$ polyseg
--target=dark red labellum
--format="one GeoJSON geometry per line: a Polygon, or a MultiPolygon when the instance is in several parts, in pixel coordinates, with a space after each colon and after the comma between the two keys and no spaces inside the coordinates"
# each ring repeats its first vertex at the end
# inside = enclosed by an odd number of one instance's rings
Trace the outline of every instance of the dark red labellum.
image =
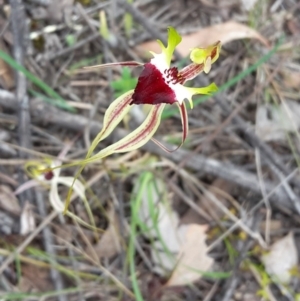
{"type": "Polygon", "coordinates": [[[51,180],[54,176],[54,173],[51,171],[49,171],[44,174],[44,178],[47,180],[51,180]]]}
{"type": "Polygon", "coordinates": [[[139,77],[137,85],[135,89],[132,98],[132,102],[129,104],[149,104],[153,105],[165,103],[172,104],[176,102],[175,97],[175,93],[168,85],[165,81],[161,73],[154,65],[150,63],[145,63],[144,68],[139,77]]]}

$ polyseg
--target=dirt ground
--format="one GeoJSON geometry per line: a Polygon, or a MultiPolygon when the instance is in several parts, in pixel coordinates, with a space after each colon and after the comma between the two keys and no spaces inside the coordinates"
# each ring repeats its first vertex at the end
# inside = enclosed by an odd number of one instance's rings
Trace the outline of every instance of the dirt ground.
{"type": "MultiPolygon", "coordinates": [[[[78,300],[213,301],[300,300],[299,272],[300,176],[300,2],[295,0],[212,0],[76,0],[0,0],[0,300],[78,300]],[[106,68],[84,68],[90,66],[128,61],[147,63],[151,57],[150,51],[160,53],[158,38],[166,45],[168,30],[171,26],[183,37],[172,58],[172,65],[179,70],[190,63],[190,51],[198,47],[205,48],[220,41],[222,46],[218,60],[202,63],[209,68],[188,83],[188,87],[203,87],[215,82],[219,90],[211,96],[193,96],[194,109],[187,104],[189,127],[187,139],[175,152],[167,152],[151,141],[132,151],[97,158],[80,170],[80,161],[85,158],[93,140],[106,123],[104,116],[113,101],[136,86],[143,67],[123,67],[117,64],[106,68]],[[67,212],[63,212],[70,195],[71,202],[67,212]]],[[[105,140],[100,139],[93,150],[97,154],[138,128],[154,106],[132,105],[130,111],[105,140]]],[[[173,149],[180,144],[182,135],[181,117],[176,105],[167,104],[154,137],[167,148],[173,149]]]]}

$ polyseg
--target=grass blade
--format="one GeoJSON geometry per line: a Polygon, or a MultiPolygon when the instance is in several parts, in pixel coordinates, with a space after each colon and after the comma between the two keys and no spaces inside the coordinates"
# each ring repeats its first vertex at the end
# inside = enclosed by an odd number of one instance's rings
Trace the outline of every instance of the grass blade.
{"type": "Polygon", "coordinates": [[[42,90],[50,97],[56,100],[53,102],[51,104],[58,106],[67,110],[71,112],[76,112],[76,110],[71,106],[57,93],[48,85],[26,69],[26,68],[16,62],[12,57],[1,50],[0,51],[0,58],[3,60],[12,67],[12,68],[21,72],[25,75],[27,79],[37,86],[42,90]]]}

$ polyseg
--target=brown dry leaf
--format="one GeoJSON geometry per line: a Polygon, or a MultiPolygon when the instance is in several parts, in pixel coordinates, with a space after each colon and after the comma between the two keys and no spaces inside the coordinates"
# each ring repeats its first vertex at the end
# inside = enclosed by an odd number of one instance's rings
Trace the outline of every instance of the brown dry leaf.
{"type": "Polygon", "coordinates": [[[265,230],[267,226],[269,227],[269,231],[272,232],[279,231],[283,228],[283,224],[281,220],[271,220],[269,221],[262,221],[259,226],[259,228],[261,232],[265,231],[265,230]]]}
{"type": "MultiPolygon", "coordinates": [[[[153,270],[162,277],[166,277],[173,273],[166,286],[184,285],[188,284],[201,278],[202,272],[206,272],[213,263],[213,259],[207,256],[207,247],[205,242],[207,226],[194,224],[184,225],[179,225],[179,217],[177,212],[173,209],[170,197],[167,193],[167,189],[164,181],[148,173],[152,177],[147,184],[147,189],[143,189],[142,199],[139,210],[139,222],[142,223],[147,230],[142,233],[151,241],[150,253],[153,265],[153,270]]],[[[141,189],[141,182],[137,180],[134,190],[134,194],[141,189]]]]}
{"type": "Polygon", "coordinates": [[[22,274],[18,287],[20,291],[25,293],[28,292],[41,292],[54,290],[53,289],[49,275],[49,271],[46,269],[41,268],[37,266],[31,265],[23,265],[22,268],[22,274]]]}
{"type": "MultiPolygon", "coordinates": [[[[182,36],[182,42],[177,46],[176,50],[183,56],[189,55],[191,48],[200,47],[206,47],[218,41],[223,45],[231,41],[236,40],[248,38],[255,39],[259,40],[262,44],[269,48],[270,47],[269,43],[266,38],[265,38],[255,30],[243,24],[231,21],[225,23],[219,24],[204,28],[192,34],[182,36]]],[[[136,47],[136,51],[143,55],[152,51],[156,53],[160,53],[161,51],[159,44],[155,41],[148,41],[150,42],[143,43],[136,47]]]]}
{"type": "Polygon", "coordinates": [[[287,26],[290,31],[293,34],[291,35],[295,35],[295,36],[300,34],[300,24],[296,18],[294,18],[287,21],[287,26]]]}
{"type": "Polygon", "coordinates": [[[20,234],[22,235],[26,235],[34,231],[36,227],[34,213],[34,209],[32,205],[27,201],[26,201],[24,205],[23,210],[20,217],[20,234]]]}
{"type": "MultiPolygon", "coordinates": [[[[0,85],[1,85],[7,90],[8,90],[14,87],[14,75],[12,70],[10,66],[5,62],[1,59],[0,60],[0,85]]],[[[0,50],[6,53],[7,53],[7,49],[4,43],[0,40],[0,50]]]]}
{"type": "Polygon", "coordinates": [[[297,267],[298,263],[298,253],[293,233],[291,231],[288,235],[282,238],[277,241],[271,246],[270,251],[262,256],[262,261],[266,269],[270,276],[274,277],[276,281],[279,281],[280,283],[287,284],[291,281],[292,277],[292,270],[297,267]]]}
{"type": "Polygon", "coordinates": [[[21,211],[21,209],[20,207],[17,199],[10,187],[5,185],[0,185],[0,208],[1,208],[10,213],[17,215],[19,215],[21,211]]]}
{"type": "Polygon", "coordinates": [[[70,226],[65,226],[63,227],[57,227],[56,230],[56,235],[57,243],[60,244],[64,244],[67,242],[71,243],[73,241],[74,237],[73,228],[70,226]]]}
{"type": "Polygon", "coordinates": [[[300,85],[300,72],[292,71],[288,70],[290,71],[282,72],[284,85],[287,87],[297,89],[299,89],[300,85]]]}
{"type": "MultiPolygon", "coordinates": [[[[93,247],[95,251],[99,257],[100,258],[107,257],[105,258],[110,258],[114,256],[120,252],[121,250],[119,227],[118,217],[113,209],[110,209],[108,212],[109,225],[107,229],[105,231],[98,243],[93,247]]],[[[92,255],[89,249],[87,251],[88,254],[92,255]]]]}
{"type": "Polygon", "coordinates": [[[177,286],[186,285],[191,283],[201,278],[203,273],[209,270],[213,263],[213,259],[207,255],[206,235],[207,225],[201,225],[191,224],[189,225],[183,225],[179,227],[178,233],[181,239],[181,248],[179,253],[177,257],[178,261],[176,266],[171,276],[166,285],[167,286],[177,286]]]}

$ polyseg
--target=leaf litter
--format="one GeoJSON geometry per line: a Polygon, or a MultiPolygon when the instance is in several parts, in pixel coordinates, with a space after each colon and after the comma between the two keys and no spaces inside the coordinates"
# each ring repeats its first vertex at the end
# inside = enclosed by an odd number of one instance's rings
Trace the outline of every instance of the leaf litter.
{"type": "Polygon", "coordinates": [[[19,215],[21,211],[21,209],[17,199],[12,190],[10,187],[11,186],[4,185],[0,185],[0,208],[12,214],[19,215]]]}
{"type": "MultiPolygon", "coordinates": [[[[262,43],[265,47],[269,48],[270,46],[268,40],[255,30],[243,24],[234,21],[230,21],[225,23],[214,25],[209,27],[203,28],[191,34],[182,36],[182,42],[177,48],[178,52],[184,57],[188,55],[191,48],[200,47],[206,47],[218,41],[223,45],[232,41],[242,39],[255,39],[262,43]]],[[[136,48],[137,51],[142,54],[148,53],[150,51],[155,52],[159,52],[159,48],[156,41],[151,41],[140,44],[136,48]]]]}
{"type": "MultiPolygon", "coordinates": [[[[225,65],[220,60],[216,75],[221,86],[224,82],[221,78],[231,78],[262,57],[271,43],[276,43],[278,36],[284,33],[286,40],[285,47],[268,62],[268,66],[281,66],[276,80],[282,80],[280,87],[283,91],[285,106],[261,105],[255,107],[251,101],[239,114],[247,123],[256,124],[258,136],[271,144],[274,152],[278,153],[286,166],[296,167],[285,136],[298,130],[298,109],[299,71],[297,43],[293,38],[297,36],[299,24],[298,9],[292,6],[292,1],[276,1],[252,7],[247,14],[238,0],[225,4],[220,1],[183,1],[188,4],[181,10],[177,9],[183,2],[177,1],[157,19],[154,13],[155,27],[163,32],[168,25],[172,25],[185,34],[184,43],[187,49],[179,49],[182,56],[186,56],[188,48],[213,43],[217,39],[228,45],[221,55],[227,58],[225,65]],[[262,5],[263,23],[253,18],[262,5]],[[252,39],[251,43],[237,42],[244,39],[252,39]],[[290,103],[289,95],[293,96],[294,104],[290,103]],[[283,12],[286,17],[278,16],[283,12]]],[[[164,170],[163,185],[157,183],[148,197],[152,200],[156,194],[155,206],[143,203],[139,217],[139,224],[142,235],[136,237],[136,242],[150,259],[150,267],[146,269],[137,251],[134,260],[138,282],[146,301],[150,300],[144,289],[144,275],[154,278],[172,293],[167,300],[183,300],[189,298],[195,300],[219,299],[231,291],[225,289],[237,279],[242,283],[232,289],[232,300],[259,300],[260,284],[255,282],[242,263],[227,281],[198,281],[215,265],[213,259],[207,253],[206,232],[209,228],[209,239],[217,239],[220,233],[232,227],[232,220],[222,218],[222,214],[204,195],[203,199],[195,196],[188,185],[168,174],[161,156],[154,173],[164,170]],[[165,186],[168,181],[176,183],[189,198],[211,215],[209,219],[193,219],[187,214],[188,225],[183,218],[186,212],[181,200],[179,208],[173,209],[173,199],[180,199],[177,195],[169,195],[165,186]],[[151,263],[156,272],[152,274],[151,263]],[[154,191],[164,191],[158,195],[154,191]]],[[[151,50],[153,42],[142,43],[146,34],[140,23],[133,19],[132,35],[125,41],[134,47],[122,48],[123,34],[119,17],[124,13],[118,9],[109,13],[113,1],[103,1],[95,6],[89,1],[79,1],[86,15],[82,15],[70,0],[59,3],[52,12],[47,9],[45,19],[37,11],[32,15],[33,8],[41,8],[38,4],[26,3],[26,9],[29,14],[31,33],[41,33],[49,46],[51,39],[58,42],[59,48],[30,49],[25,65],[32,73],[46,82],[65,97],[76,103],[80,115],[73,115],[75,124],[84,115],[91,121],[93,114],[80,107],[93,108],[96,92],[94,87],[83,84],[101,78],[107,102],[95,107],[95,120],[102,120],[104,107],[109,103],[112,95],[134,84],[138,71],[121,71],[124,77],[111,92],[106,91],[110,78],[104,71],[87,75],[83,73],[72,75],[83,82],[81,87],[71,86],[66,69],[76,61],[85,67],[84,59],[100,56],[108,62],[130,58],[135,45],[150,47],[141,51],[151,50]],[[91,42],[76,44],[93,35],[93,29],[99,30],[99,9],[98,5],[107,12],[108,29],[118,38],[118,49],[102,45],[99,37],[91,42]],[[73,45],[68,44],[68,36],[74,37],[73,45]],[[50,26],[54,30],[49,34],[45,29],[50,26]],[[65,56],[59,52],[67,51],[65,56]]],[[[106,196],[105,187],[108,181],[121,181],[124,186],[118,197],[124,208],[122,225],[133,218],[127,212],[132,193],[131,187],[136,184],[131,174],[150,168],[141,157],[140,152],[135,152],[136,165],[126,162],[116,163],[112,169],[109,161],[89,167],[83,176],[92,176],[96,171],[108,175],[109,180],[103,178],[85,190],[99,229],[107,229],[99,235],[99,241],[94,247],[101,261],[110,270],[107,274],[86,258],[88,250],[83,247],[86,243],[78,233],[81,229],[74,220],[60,214],[48,228],[61,236],[55,244],[59,254],[57,258],[63,268],[72,269],[72,275],[81,275],[75,280],[63,269],[59,271],[66,278],[65,288],[75,285],[82,294],[69,298],[117,300],[116,296],[127,298],[121,291],[127,291],[121,286],[111,285],[107,277],[111,272],[131,290],[131,275],[125,273],[127,261],[120,247],[126,251],[127,236],[119,237],[119,214],[107,205],[111,203],[111,196],[106,196]],[[105,215],[99,209],[99,203],[107,207],[105,215]],[[60,232],[57,228],[70,230],[60,232]],[[106,215],[110,219],[107,225],[106,215]]],[[[255,175],[253,146],[235,127],[228,124],[209,146],[210,152],[203,154],[208,157],[217,155],[221,162],[231,163],[230,168],[241,167],[255,175]]],[[[32,150],[56,157],[63,141],[74,139],[74,134],[48,122],[48,111],[42,111],[45,116],[42,122],[36,124],[36,114],[32,120],[32,150]]],[[[15,115],[4,107],[0,113],[1,126],[10,134],[3,145],[12,145],[7,161],[1,159],[0,172],[9,176],[16,181],[17,136],[15,115]]],[[[195,111],[190,123],[192,130],[200,130],[193,135],[194,145],[198,147],[222,121],[215,119],[214,113],[218,108],[209,101],[195,111]]],[[[34,230],[33,217],[37,217],[35,207],[18,212],[18,204],[9,187],[4,193],[0,214],[3,223],[2,212],[13,215],[23,213],[23,232],[29,233],[34,230]]],[[[221,240],[216,249],[215,264],[221,264],[222,270],[233,269],[227,253],[252,239],[236,231],[225,236],[227,249],[221,240]]],[[[285,242],[285,256],[292,260],[277,260],[282,269],[268,269],[269,274],[280,273],[292,282],[285,284],[290,290],[297,279],[297,272],[293,265],[297,252],[295,245],[298,235],[296,231],[293,241],[285,242]]],[[[232,108],[237,107],[248,97],[248,92],[259,91],[259,85],[253,73],[226,91],[226,96],[234,95],[231,100],[232,108]]],[[[280,209],[274,206],[270,230],[271,238],[278,237],[288,229],[298,227],[296,213],[287,211],[283,215],[280,209]]],[[[220,187],[240,202],[242,211],[248,213],[253,203],[260,207],[259,199],[251,191],[240,189],[233,183],[234,188],[220,187]]],[[[18,289],[22,292],[34,291],[45,292],[53,289],[53,280],[48,277],[49,271],[45,270],[45,277],[38,274],[39,267],[31,273],[45,280],[45,285],[34,286],[34,277],[30,277],[30,289],[19,284],[18,289]]],[[[159,15],[164,2],[148,1],[147,4],[133,3],[134,7],[152,19],[152,9],[159,15]]],[[[21,236],[17,242],[1,231],[1,248],[14,249],[29,236],[21,236]]],[[[21,255],[1,277],[10,283],[10,270],[16,267],[20,258],[21,280],[28,275],[21,255]]],[[[262,160],[264,179],[276,185],[281,185],[277,175],[262,160]]],[[[70,160],[80,158],[89,139],[85,137],[72,148],[70,160]]],[[[200,168],[196,172],[187,170],[209,186],[219,178],[204,172],[200,168]]],[[[177,129],[177,116],[164,121],[165,132],[175,133],[177,129]]],[[[69,209],[79,217],[85,211],[79,200],[73,200],[69,209]]],[[[1,23],[2,13],[0,19],[1,29],[9,55],[13,54],[11,40],[6,38],[11,32],[2,32],[6,25],[1,23]]],[[[258,219],[260,230],[265,222],[264,208],[260,208],[251,218],[258,219]]],[[[95,237],[90,229],[83,230],[91,245],[95,243],[95,237]]],[[[14,86],[12,74],[5,65],[1,70],[14,86]]],[[[32,243],[42,250],[42,235],[37,235],[32,243]]],[[[258,261],[254,248],[245,255],[250,260],[258,261]]],[[[49,211],[53,210],[47,196],[48,191],[44,189],[43,194],[49,211]]],[[[274,243],[265,255],[270,258],[277,248],[274,243]]],[[[227,208],[231,206],[226,198],[220,202],[227,208]]],[[[125,127],[135,128],[131,119],[125,127]]],[[[73,170],[67,169],[66,176],[73,175],[73,170]]],[[[187,142],[185,151],[193,150],[187,142]]],[[[257,97],[263,98],[264,93],[257,92],[257,97]]],[[[34,99],[30,99],[33,109],[36,104],[34,99]]],[[[282,297],[274,290],[278,301],[282,297]]],[[[166,300],[165,296],[153,300],[166,300]]],[[[61,199],[56,207],[61,209],[61,199]]],[[[266,271],[268,259],[264,259],[266,271]]],[[[296,294],[289,300],[297,300],[296,294]]],[[[232,210],[235,216],[239,210],[232,210]]],[[[6,290],[1,285],[1,293],[6,290]]],[[[68,179],[64,184],[71,185],[68,179]]]]}
{"type": "MultiPolygon", "coordinates": [[[[207,253],[206,235],[207,225],[190,224],[186,225],[180,224],[180,219],[178,215],[172,208],[171,201],[166,194],[166,189],[165,184],[160,178],[154,179],[148,182],[147,188],[143,192],[139,212],[139,222],[144,230],[143,235],[152,242],[150,251],[152,260],[154,265],[154,271],[164,277],[170,277],[165,286],[180,286],[190,284],[200,279],[212,266],[213,260],[207,253]]],[[[135,190],[140,189],[138,181],[135,190]]]]}
{"type": "Polygon", "coordinates": [[[283,284],[288,284],[291,280],[293,276],[293,270],[295,271],[297,267],[298,263],[298,251],[295,242],[294,235],[291,231],[289,234],[282,238],[276,241],[270,248],[269,252],[263,255],[261,259],[267,271],[274,279],[276,283],[278,281],[283,284]]]}
{"type": "Polygon", "coordinates": [[[111,258],[115,256],[120,253],[122,249],[121,246],[120,231],[120,227],[119,223],[118,216],[112,206],[107,211],[107,218],[109,223],[107,229],[105,230],[97,244],[93,246],[93,253],[88,247],[87,250],[87,254],[92,255],[96,253],[99,258],[111,258]]]}

